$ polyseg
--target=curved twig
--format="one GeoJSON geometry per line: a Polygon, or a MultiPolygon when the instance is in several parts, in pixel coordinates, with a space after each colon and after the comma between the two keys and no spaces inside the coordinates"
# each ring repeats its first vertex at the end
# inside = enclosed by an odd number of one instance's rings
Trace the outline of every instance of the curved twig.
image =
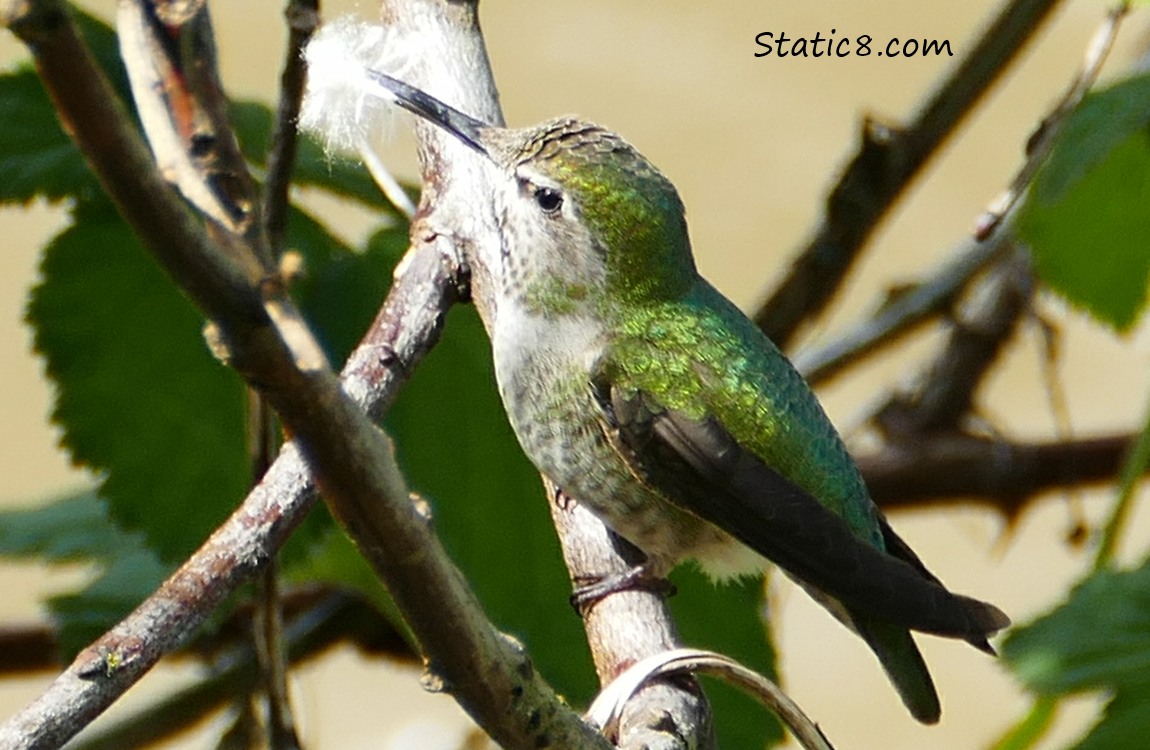
{"type": "Polygon", "coordinates": [[[809,750],[833,750],[832,745],[814,722],[772,681],[729,657],[710,651],[694,649],[676,649],[648,657],[634,664],[609,684],[596,698],[586,713],[587,720],[606,734],[615,734],[624,708],[633,695],[649,681],[658,677],[680,673],[702,673],[716,677],[746,692],[777,715],[790,729],[800,744],[809,750]]]}

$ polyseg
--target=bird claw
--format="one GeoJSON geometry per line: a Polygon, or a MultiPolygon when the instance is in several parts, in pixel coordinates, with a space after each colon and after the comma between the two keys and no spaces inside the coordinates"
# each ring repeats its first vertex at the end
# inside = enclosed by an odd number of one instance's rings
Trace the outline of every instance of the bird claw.
{"type": "Polygon", "coordinates": [[[570,598],[571,605],[584,620],[594,605],[609,595],[625,591],[649,591],[665,598],[674,595],[676,591],[675,585],[665,578],[654,575],[647,564],[639,564],[622,573],[605,576],[577,586],[570,598]]]}

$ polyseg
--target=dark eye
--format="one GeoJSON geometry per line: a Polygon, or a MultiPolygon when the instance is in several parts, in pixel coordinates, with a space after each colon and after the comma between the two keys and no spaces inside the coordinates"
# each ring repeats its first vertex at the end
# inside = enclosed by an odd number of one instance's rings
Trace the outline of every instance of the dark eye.
{"type": "Polygon", "coordinates": [[[538,187],[534,193],[534,197],[541,210],[548,214],[553,214],[561,208],[563,201],[563,194],[558,190],[548,187],[538,187]]]}

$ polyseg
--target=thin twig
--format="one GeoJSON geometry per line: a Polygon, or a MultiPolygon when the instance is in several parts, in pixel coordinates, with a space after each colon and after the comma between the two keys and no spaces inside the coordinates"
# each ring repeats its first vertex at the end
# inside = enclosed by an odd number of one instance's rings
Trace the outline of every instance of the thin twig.
{"type": "Polygon", "coordinates": [[[263,570],[257,580],[256,606],[252,624],[252,640],[257,658],[258,673],[266,707],[269,745],[272,750],[299,750],[302,746],[295,727],[294,712],[291,706],[287,677],[287,640],[285,636],[278,582],[279,566],[274,557],[263,570]]]}
{"type": "Polygon", "coordinates": [[[796,367],[812,385],[829,379],[898,341],[932,318],[946,311],[972,278],[1010,247],[1009,232],[1002,231],[983,241],[967,239],[950,254],[950,259],[934,274],[880,309],[877,313],[833,341],[810,352],[800,352],[793,358],[796,367]]]}
{"type": "Polygon", "coordinates": [[[588,720],[610,735],[617,730],[625,705],[650,679],[682,673],[701,673],[716,677],[746,692],[778,716],[790,730],[800,745],[808,750],[834,750],[829,741],[815,723],[804,713],[800,707],[771,680],[725,655],[699,649],[676,649],[653,655],[634,664],[612,681],[597,697],[587,712],[588,720]]]}
{"type": "MultiPolygon", "coordinates": [[[[121,748],[149,746],[188,729],[238,696],[243,696],[257,689],[257,656],[250,646],[240,646],[231,649],[213,660],[210,674],[97,732],[85,733],[69,744],[70,750],[117,750],[121,748]]],[[[285,639],[291,663],[299,664],[319,655],[332,646],[346,641],[348,633],[371,622],[377,627],[381,620],[370,605],[354,597],[338,593],[329,595],[295,618],[286,628],[285,639]]]]}
{"type": "Polygon", "coordinates": [[[298,139],[297,121],[306,77],[306,70],[301,52],[319,24],[319,0],[289,0],[284,13],[289,30],[285,60],[280,79],[280,92],[267,162],[263,200],[265,232],[273,252],[279,254],[284,248],[289,202],[289,192],[298,139]]]}
{"type": "MultiPolygon", "coordinates": [[[[59,660],[58,627],[47,620],[20,624],[0,625],[0,677],[31,672],[58,672],[63,666],[59,660]]],[[[381,655],[391,659],[414,662],[415,656],[410,646],[383,616],[366,604],[356,609],[361,615],[341,621],[347,626],[342,637],[362,651],[381,655]],[[367,612],[375,612],[375,617],[368,617],[367,612]]],[[[229,644],[247,639],[253,613],[250,605],[239,604],[226,621],[167,657],[173,659],[201,659],[204,653],[216,653],[229,644]]],[[[337,590],[323,584],[292,588],[281,596],[286,619],[293,621],[322,605],[325,600],[343,595],[337,590]]]]}
{"type": "Polygon", "coordinates": [[[995,264],[972,290],[967,301],[952,318],[951,330],[939,353],[927,367],[911,391],[894,394],[878,411],[874,419],[890,442],[918,441],[928,434],[963,429],[962,419],[971,412],[975,392],[992,366],[998,361],[1003,348],[1016,329],[1030,302],[1033,286],[1029,271],[1029,260],[1026,252],[1016,249],[1014,253],[995,264]]]}
{"type": "MultiPolygon", "coordinates": [[[[279,566],[274,556],[257,578],[254,600],[254,613],[250,635],[256,654],[267,712],[271,748],[290,750],[300,747],[294,724],[287,683],[286,652],[284,645],[282,600],[278,583],[279,566]]],[[[265,475],[273,462],[279,446],[279,438],[270,404],[250,386],[247,391],[249,411],[248,428],[250,461],[253,487],[265,475]]]]}
{"type": "Polygon", "coordinates": [[[22,624],[6,623],[0,627],[0,676],[35,671],[56,671],[60,668],[59,657],[58,628],[47,621],[22,624]]]}
{"type": "Polygon", "coordinates": [[[1145,474],[1150,463],[1150,408],[1148,408],[1141,431],[1132,443],[1121,465],[1118,488],[1110,516],[1105,526],[1095,554],[1094,570],[1099,571],[1111,565],[1122,533],[1125,529],[1132,511],[1139,479],[1145,474]]]}
{"type": "Polygon", "coordinates": [[[785,350],[803,322],[816,317],[833,297],[855,258],[881,219],[919,171],[1040,28],[1059,0],[1014,0],[1006,6],[942,86],[936,89],[909,126],[890,129],[868,120],[862,130],[859,150],[827,199],[826,215],[821,226],[797,257],[785,279],[755,313],[754,320],[769,337],[785,350]]]}
{"type": "Polygon", "coordinates": [[[1026,143],[1026,159],[1008,187],[998,196],[976,220],[974,234],[978,238],[986,237],[998,228],[1006,215],[1017,203],[1051,152],[1064,123],[1077,107],[1096,80],[1117,36],[1122,20],[1129,11],[1129,2],[1122,2],[1110,11],[1091,37],[1080,70],[1052,111],[1045,116],[1026,143]]]}

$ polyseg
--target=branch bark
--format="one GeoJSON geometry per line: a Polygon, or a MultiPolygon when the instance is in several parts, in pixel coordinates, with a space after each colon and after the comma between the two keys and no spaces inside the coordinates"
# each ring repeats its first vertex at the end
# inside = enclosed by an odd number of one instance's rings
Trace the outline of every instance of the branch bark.
{"type": "MultiPolygon", "coordinates": [[[[563,704],[538,675],[520,647],[494,629],[408,495],[389,442],[348,394],[372,389],[344,389],[324,364],[320,349],[280,284],[266,277],[250,246],[224,252],[207,240],[195,217],[152,167],[145,148],[115,98],[59,0],[4,4],[2,18],[29,46],[56,105],[103,184],[155,257],[213,321],[231,363],[268,398],[293,438],[294,447],[310,469],[330,506],[384,582],[425,650],[433,677],[503,746],[524,748],[541,746],[606,747],[606,743],[563,704]],[[95,117],[100,123],[90,129],[80,125],[95,117]]],[[[137,679],[164,651],[179,643],[236,582],[258,569],[290,528],[278,503],[244,507],[212,537],[207,554],[198,555],[166,583],[160,593],[82,654],[39,700],[0,729],[0,745],[13,748],[56,747],[137,679]],[[268,515],[276,519],[277,534],[261,535],[268,515]]],[[[428,2],[419,5],[417,22],[478,30],[473,6],[428,2]]],[[[459,255],[449,236],[413,226],[413,252],[439,262],[459,255]]],[[[375,348],[366,355],[382,365],[381,377],[399,360],[375,348]]],[[[294,525],[310,493],[302,488],[291,496],[296,511],[286,516],[294,525]]],[[[451,295],[440,297],[427,343],[438,326],[451,295]]],[[[444,278],[423,266],[430,279],[444,278]]],[[[296,477],[306,487],[306,471],[296,477]]]]}
{"type": "Polygon", "coordinates": [[[887,510],[945,505],[983,505],[1013,519],[1042,492],[1075,485],[1113,481],[1125,455],[1136,436],[1125,434],[1055,442],[1010,442],[960,433],[941,433],[916,441],[888,447],[876,453],[857,457],[857,462],[875,502],[887,510]]]}
{"type": "MultiPolygon", "coordinates": [[[[643,589],[618,591],[603,598],[584,614],[584,625],[600,684],[606,687],[628,667],[648,657],[682,647],[663,592],[643,589]]],[[[676,680],[662,679],[650,682],[630,699],[618,724],[618,736],[611,738],[621,748],[644,748],[674,750],[715,748],[716,743],[709,706],[695,679],[682,677],[676,680]]],[[[586,509],[560,492],[550,481],[544,481],[548,496],[552,498],[551,511],[573,584],[579,586],[589,581],[624,574],[645,559],[641,552],[610,531],[586,509]]]]}
{"type": "MultiPolygon", "coordinates": [[[[451,237],[471,272],[472,296],[489,335],[498,311],[495,296],[503,246],[491,203],[489,164],[458,141],[419,119],[415,121],[424,189],[416,226],[431,236],[451,237]]],[[[398,32],[398,39],[419,39],[421,54],[409,66],[408,81],[474,117],[502,126],[503,120],[473,2],[445,6],[442,24],[431,20],[425,8],[438,5],[420,0],[394,0],[384,4],[384,21],[398,32]]],[[[606,681],[639,658],[670,647],[675,642],[674,625],[663,602],[651,594],[623,592],[598,603],[585,624],[600,677],[606,681]]],[[[621,748],[663,748],[710,747],[713,742],[708,706],[693,682],[667,681],[649,688],[625,715],[619,739],[621,748]]],[[[630,565],[601,522],[579,508],[576,497],[572,519],[557,513],[557,527],[573,580],[625,569],[630,565]]]]}

